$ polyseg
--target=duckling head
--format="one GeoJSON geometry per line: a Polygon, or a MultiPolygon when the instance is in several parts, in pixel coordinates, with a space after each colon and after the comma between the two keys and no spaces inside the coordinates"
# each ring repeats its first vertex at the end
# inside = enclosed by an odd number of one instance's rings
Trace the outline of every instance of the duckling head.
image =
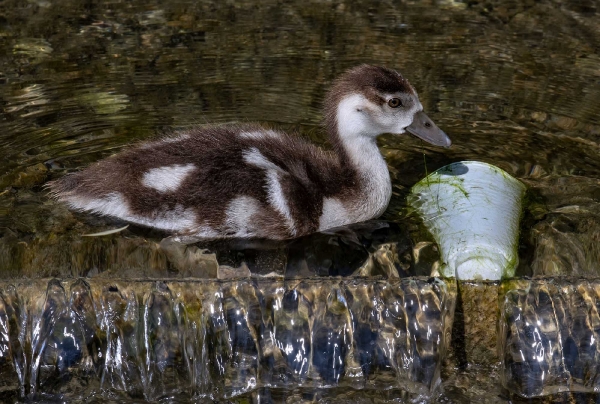
{"type": "Polygon", "coordinates": [[[325,118],[329,133],[336,134],[342,143],[350,141],[354,138],[375,138],[383,133],[400,134],[407,132],[431,144],[448,148],[452,144],[450,139],[423,111],[423,107],[416,92],[409,82],[399,73],[393,70],[382,67],[370,65],[361,65],[346,72],[335,81],[325,101],[325,118]]]}

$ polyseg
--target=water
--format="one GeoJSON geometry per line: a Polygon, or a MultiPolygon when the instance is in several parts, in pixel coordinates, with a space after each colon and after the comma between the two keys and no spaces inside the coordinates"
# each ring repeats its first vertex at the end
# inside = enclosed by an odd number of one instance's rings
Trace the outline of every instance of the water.
{"type": "Polygon", "coordinates": [[[285,281],[275,278],[231,281],[146,281],[142,282],[97,280],[27,282],[3,285],[0,303],[0,341],[4,388],[19,389],[21,395],[35,399],[44,396],[62,400],[81,399],[108,389],[146,400],[158,400],[166,397],[219,399],[232,397],[264,387],[277,389],[346,387],[369,390],[394,387],[416,394],[427,394],[437,386],[450,331],[457,286],[437,279],[418,278],[373,281],[362,279],[300,279],[285,281]],[[38,295],[46,285],[46,294],[38,295]]]}
{"type": "MultiPolygon", "coordinates": [[[[44,182],[114,153],[127,144],[152,137],[156,132],[207,122],[257,121],[299,130],[303,135],[322,141],[320,106],[327,83],[343,70],[362,62],[372,62],[399,68],[415,85],[427,111],[452,137],[455,145],[448,151],[426,145],[408,136],[380,140],[394,177],[395,196],[385,218],[398,221],[407,188],[431,171],[453,161],[474,159],[496,164],[530,186],[532,203],[522,240],[524,264],[517,275],[596,275],[600,254],[597,242],[599,223],[598,100],[596,3],[550,1],[503,4],[447,1],[400,4],[369,2],[357,6],[343,3],[322,7],[266,2],[257,8],[252,2],[210,3],[172,2],[168,5],[150,3],[67,3],[60,7],[41,1],[26,7],[3,5],[2,82],[0,93],[3,104],[0,145],[4,158],[0,164],[0,211],[3,215],[2,267],[24,275],[40,269],[35,257],[69,249],[75,240],[69,239],[74,228],[87,233],[87,221],[51,204],[39,188],[44,182]]],[[[52,275],[70,272],[61,261],[52,275]]]]}
{"type": "MultiPolygon", "coordinates": [[[[39,308],[50,295],[54,301],[69,302],[71,290],[47,294],[48,279],[55,277],[70,285],[71,277],[87,276],[91,285],[111,279],[229,279],[234,276],[263,276],[273,271],[277,276],[389,276],[426,275],[436,266],[437,254],[429,236],[421,231],[417,220],[403,211],[408,189],[429,172],[454,161],[478,160],[497,165],[530,187],[520,242],[518,276],[561,276],[573,283],[598,277],[600,258],[599,44],[598,2],[593,0],[491,1],[324,2],[228,1],[61,2],[5,0],[0,3],[0,104],[0,276],[19,293],[35,297],[39,308]],[[379,139],[393,178],[394,197],[382,220],[399,228],[372,242],[364,235],[378,230],[359,232],[358,242],[333,237],[339,248],[328,250],[329,236],[320,236],[291,245],[231,246],[174,244],[163,235],[133,226],[115,236],[82,239],[82,235],[124,225],[114,221],[70,212],[49,199],[41,186],[47,181],[76,170],[158,132],[212,122],[253,121],[276,126],[322,142],[320,107],[327,85],[339,72],[364,61],[400,69],[416,88],[428,114],[454,139],[451,150],[432,147],[408,136],[379,139]],[[45,279],[27,286],[27,294],[18,288],[25,279],[45,279]]],[[[520,379],[505,378],[506,391],[494,377],[505,372],[498,359],[488,348],[491,339],[513,341],[513,334],[495,333],[496,312],[508,303],[488,298],[482,313],[466,299],[457,303],[457,318],[465,318],[464,327],[450,347],[450,356],[441,369],[443,387],[432,400],[443,402],[506,402],[513,393],[532,395],[553,391],[558,382],[539,387],[538,372],[526,377],[533,383],[523,388],[520,379]]],[[[83,364],[94,374],[86,379],[91,392],[100,384],[93,357],[61,356],[82,340],[59,340],[53,320],[66,330],[73,312],[67,303],[57,303],[55,314],[26,320],[41,327],[39,334],[20,334],[14,326],[7,328],[11,343],[30,335],[30,344],[9,347],[22,365],[0,362],[6,401],[16,401],[20,394],[44,393],[50,383],[77,391],[55,375],[83,364]],[[39,363],[32,388],[33,363],[39,363]],[[55,368],[40,366],[51,358],[55,368]]],[[[239,400],[303,400],[383,402],[420,399],[393,389],[377,396],[343,389],[258,389],[241,395],[239,400]]],[[[113,367],[101,375],[118,390],[92,396],[97,403],[159,396],[144,389],[154,384],[146,380],[132,393],[122,393],[123,379],[113,367]]],[[[139,358],[125,363],[132,381],[137,377],[139,358]]],[[[23,314],[7,314],[0,322],[17,323],[23,314]]],[[[529,309],[537,316],[549,312],[540,304],[529,309]]],[[[527,297],[535,287],[512,285],[527,297]]],[[[126,319],[131,311],[123,301],[119,309],[126,319]]],[[[581,399],[557,395],[555,400],[581,399]]],[[[526,297],[515,305],[525,307],[526,297]]]]}
{"type": "Polygon", "coordinates": [[[570,390],[578,391],[598,392],[600,388],[598,377],[598,326],[600,319],[597,306],[599,289],[598,281],[584,281],[574,282],[562,279],[551,279],[524,282],[520,285],[512,285],[506,295],[501,324],[502,332],[506,337],[502,346],[506,367],[503,376],[513,390],[526,397],[530,397],[570,390]]]}

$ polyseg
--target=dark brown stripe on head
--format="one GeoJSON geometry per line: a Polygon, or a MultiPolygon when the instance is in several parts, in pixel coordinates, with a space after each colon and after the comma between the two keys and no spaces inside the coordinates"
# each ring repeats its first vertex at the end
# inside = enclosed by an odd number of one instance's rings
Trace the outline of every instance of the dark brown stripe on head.
{"type": "Polygon", "coordinates": [[[329,134],[335,147],[337,132],[337,106],[342,99],[346,96],[353,93],[361,93],[368,99],[373,102],[379,104],[383,104],[386,100],[382,98],[380,94],[392,94],[400,92],[411,94],[415,94],[415,91],[408,81],[399,73],[393,70],[383,67],[365,64],[353,68],[347,71],[334,81],[331,88],[326,97],[324,107],[325,123],[329,134]]]}
{"type": "Polygon", "coordinates": [[[348,94],[354,92],[363,92],[372,89],[380,93],[392,94],[399,92],[414,94],[414,90],[408,81],[399,73],[393,70],[384,67],[369,65],[362,65],[349,70],[337,79],[334,83],[331,90],[332,93],[339,93],[348,94]]]}

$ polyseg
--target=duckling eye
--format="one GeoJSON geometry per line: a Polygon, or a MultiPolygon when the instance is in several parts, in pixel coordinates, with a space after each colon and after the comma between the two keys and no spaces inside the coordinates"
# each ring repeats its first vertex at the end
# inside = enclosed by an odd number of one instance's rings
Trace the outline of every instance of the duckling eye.
{"type": "Polygon", "coordinates": [[[388,101],[388,105],[392,108],[397,108],[403,105],[400,99],[398,98],[392,98],[388,101]]]}

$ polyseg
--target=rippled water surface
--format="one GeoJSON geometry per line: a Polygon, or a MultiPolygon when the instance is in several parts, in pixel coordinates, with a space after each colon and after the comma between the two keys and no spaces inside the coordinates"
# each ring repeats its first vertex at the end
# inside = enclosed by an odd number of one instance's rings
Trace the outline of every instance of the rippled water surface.
{"type": "MultiPolygon", "coordinates": [[[[458,160],[478,160],[497,165],[524,182],[529,188],[521,235],[519,276],[564,276],[592,278],[600,276],[600,14],[598,0],[451,1],[208,1],[87,1],[5,0],[0,3],[0,274],[1,278],[95,276],[130,278],[151,277],[210,277],[218,274],[229,278],[241,260],[235,249],[208,246],[214,260],[199,259],[206,249],[174,246],[163,236],[134,226],[115,236],[91,239],[80,236],[118,226],[118,222],[71,212],[48,198],[42,184],[114,153],[128,145],[163,132],[199,124],[255,121],[293,131],[322,143],[320,106],[330,81],[345,69],[367,61],[400,70],[416,88],[427,113],[454,139],[452,149],[435,148],[409,136],[383,136],[379,142],[388,162],[394,185],[393,201],[383,217],[399,240],[409,239],[423,259],[406,263],[407,273],[421,275],[436,264],[429,237],[418,232],[414,219],[403,212],[408,188],[434,169],[458,160]]],[[[506,401],[489,372],[474,386],[478,371],[465,367],[460,374],[450,372],[440,402],[506,401]]],[[[270,246],[269,252],[244,261],[276,272],[285,266],[279,247],[270,246]]],[[[391,253],[402,263],[402,248],[379,242],[356,253],[376,256],[383,263],[391,253]]],[[[326,275],[344,275],[350,259],[341,251],[343,264],[327,265],[326,275]]],[[[301,243],[287,249],[285,257],[306,256],[307,248],[301,243]]],[[[345,399],[344,392],[333,390],[321,396],[325,400],[345,399]]],[[[304,277],[303,266],[290,267],[304,277]]],[[[389,392],[381,400],[400,399],[389,392]]],[[[322,257],[316,246],[311,256],[322,257]]],[[[380,263],[380,274],[390,267],[380,263]]],[[[366,395],[363,402],[379,401],[366,395]]]]}

